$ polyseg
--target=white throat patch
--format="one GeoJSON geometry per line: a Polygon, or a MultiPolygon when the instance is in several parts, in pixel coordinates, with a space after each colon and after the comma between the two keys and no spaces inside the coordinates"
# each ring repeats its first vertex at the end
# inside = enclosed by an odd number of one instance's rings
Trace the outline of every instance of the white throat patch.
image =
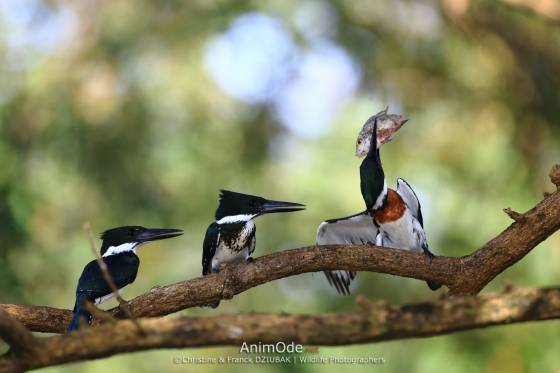
{"type": "Polygon", "coordinates": [[[126,243],[118,246],[110,246],[107,250],[102,256],[105,257],[125,252],[134,252],[136,255],[136,250],[139,245],[139,243],[126,243]]]}
{"type": "Polygon", "coordinates": [[[379,195],[373,207],[374,210],[381,208],[387,195],[387,183],[385,179],[382,193],[379,195]]]}
{"type": "Polygon", "coordinates": [[[243,214],[239,215],[227,216],[215,222],[218,224],[236,223],[241,222],[247,222],[254,218],[257,214],[243,214]]]}

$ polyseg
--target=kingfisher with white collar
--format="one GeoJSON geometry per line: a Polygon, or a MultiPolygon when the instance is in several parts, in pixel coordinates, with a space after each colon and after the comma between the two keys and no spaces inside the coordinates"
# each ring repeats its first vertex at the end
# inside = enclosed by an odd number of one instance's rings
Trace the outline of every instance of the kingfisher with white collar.
{"type": "MultiPolygon", "coordinates": [[[[100,253],[116,286],[120,290],[135,281],[140,262],[139,257],[135,254],[138,248],[150,242],[179,236],[183,234],[182,230],[173,229],[146,228],[139,226],[125,226],[107,230],[101,235],[102,245],[100,253]]],[[[103,276],[97,260],[93,260],[86,265],[79,279],[76,291],[76,299],[72,321],[68,327],[68,331],[79,329],[79,319],[84,318],[87,323],[91,323],[92,315],[84,309],[84,300],[97,305],[113,297],[113,292],[103,276]]]]}
{"type": "MultiPolygon", "coordinates": [[[[221,190],[219,204],[215,214],[215,221],[208,228],[203,242],[202,275],[219,272],[221,263],[252,261],[251,256],[255,249],[256,241],[256,228],[254,219],[265,214],[305,210],[305,205],[297,203],[268,200],[264,198],[225,190],[221,190]]],[[[219,301],[215,301],[208,305],[215,308],[219,305],[219,301]]]]}
{"type": "MultiPolygon", "coordinates": [[[[423,227],[423,219],[419,201],[414,191],[406,181],[400,178],[397,182],[397,191],[388,188],[381,161],[379,148],[384,143],[379,141],[378,126],[379,117],[373,116],[364,127],[371,121],[373,128],[370,139],[366,142],[359,138],[356,153],[358,157],[366,155],[360,167],[361,193],[366,205],[366,211],[346,218],[330,220],[322,223],[319,228],[317,236],[317,244],[375,244],[379,246],[422,252],[431,258],[434,256],[429,249],[423,227]],[[369,150],[363,151],[364,145],[369,150]]],[[[357,274],[351,271],[325,271],[328,281],[340,294],[349,294],[350,284],[357,274]]],[[[431,282],[427,282],[430,289],[436,290],[442,286],[431,282]]],[[[407,120],[401,119],[401,126],[407,120]]]]}

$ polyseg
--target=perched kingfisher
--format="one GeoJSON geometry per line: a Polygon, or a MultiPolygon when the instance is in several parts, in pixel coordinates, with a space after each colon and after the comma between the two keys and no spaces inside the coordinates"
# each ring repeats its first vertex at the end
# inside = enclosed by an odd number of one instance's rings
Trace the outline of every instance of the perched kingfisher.
{"type": "MultiPolygon", "coordinates": [[[[379,149],[381,145],[376,139],[378,118],[373,117],[373,128],[368,152],[360,167],[361,193],[366,205],[366,211],[346,218],[325,221],[319,227],[317,237],[318,244],[375,244],[379,246],[398,248],[415,251],[421,251],[430,257],[434,256],[429,249],[423,227],[423,221],[420,204],[415,193],[407,182],[399,178],[397,184],[397,191],[388,188],[381,162],[379,149]]],[[[341,294],[349,294],[350,284],[357,274],[351,271],[325,271],[329,283],[341,294]]],[[[442,285],[428,282],[429,289],[436,290],[442,285]]]]}
{"type": "MultiPolygon", "coordinates": [[[[203,242],[202,274],[217,273],[222,263],[252,261],[251,254],[255,251],[256,239],[256,227],[254,221],[256,217],[269,213],[290,212],[304,210],[306,205],[295,203],[268,200],[261,197],[233,192],[221,189],[219,204],[215,214],[215,222],[209,225],[203,242]]],[[[219,300],[208,305],[215,309],[219,304],[219,300]]]]}
{"type": "MultiPolygon", "coordinates": [[[[136,254],[136,250],[141,246],[150,242],[179,236],[183,234],[182,230],[174,229],[145,228],[140,226],[125,226],[107,230],[101,235],[102,243],[100,253],[120,294],[121,289],[135,281],[140,262],[139,258],[136,254]]],[[[90,324],[92,318],[91,314],[84,309],[83,302],[87,300],[97,305],[113,297],[113,293],[110,287],[106,282],[97,261],[93,260],[86,265],[78,281],[76,292],[76,300],[73,312],[73,317],[67,331],[77,330],[79,326],[79,319],[83,317],[90,324]]]]}

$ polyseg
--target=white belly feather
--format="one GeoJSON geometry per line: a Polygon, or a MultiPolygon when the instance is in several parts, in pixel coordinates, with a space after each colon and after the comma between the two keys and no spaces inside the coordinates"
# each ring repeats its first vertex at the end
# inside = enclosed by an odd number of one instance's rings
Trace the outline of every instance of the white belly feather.
{"type": "Polygon", "coordinates": [[[414,251],[422,251],[422,245],[417,234],[416,225],[419,225],[418,221],[411,215],[408,209],[407,209],[401,218],[395,221],[382,224],[379,229],[381,237],[381,242],[383,246],[388,247],[397,248],[414,251]]]}
{"type": "MultiPolygon", "coordinates": [[[[94,305],[98,305],[107,301],[113,298],[114,294],[112,291],[111,293],[102,297],[96,298],[94,301],[94,305]]],[[[119,295],[122,293],[122,288],[117,290],[119,295]]]]}
{"type": "Polygon", "coordinates": [[[241,262],[247,260],[254,250],[256,242],[255,236],[253,236],[250,242],[247,242],[249,237],[255,229],[254,221],[250,221],[246,223],[243,229],[239,234],[236,243],[236,247],[232,250],[224,245],[222,241],[218,238],[219,242],[212,260],[212,268],[218,269],[221,263],[241,262]]]}

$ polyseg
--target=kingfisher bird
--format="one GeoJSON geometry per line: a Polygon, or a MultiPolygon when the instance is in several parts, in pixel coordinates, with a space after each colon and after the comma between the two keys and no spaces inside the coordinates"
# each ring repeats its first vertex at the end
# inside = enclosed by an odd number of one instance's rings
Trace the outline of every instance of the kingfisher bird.
{"type": "MultiPolygon", "coordinates": [[[[267,200],[261,197],[224,190],[220,190],[219,205],[215,214],[215,222],[209,225],[203,242],[202,274],[219,273],[221,263],[248,261],[253,261],[251,256],[255,249],[256,241],[256,227],[253,219],[265,214],[305,210],[305,205],[297,203],[267,200]]],[[[215,301],[207,305],[213,308],[219,306],[219,301],[215,301]]]]}
{"type": "MultiPolygon", "coordinates": [[[[102,244],[100,253],[114,282],[120,293],[121,289],[135,281],[140,262],[139,258],[136,254],[136,250],[141,246],[150,242],[179,236],[183,234],[182,230],[174,229],[146,228],[139,226],[125,226],[107,230],[101,234],[102,244]]],[[[84,308],[84,301],[88,301],[96,305],[111,299],[114,295],[112,290],[105,280],[97,260],[93,260],[86,265],[78,281],[76,292],[76,298],[72,320],[67,331],[72,331],[79,328],[79,321],[82,317],[90,324],[93,316],[84,308]]]]}
{"type": "MultiPolygon", "coordinates": [[[[377,129],[377,118],[373,117],[374,123],[369,150],[360,167],[361,193],[366,205],[366,210],[358,214],[345,218],[326,221],[319,226],[317,237],[318,244],[373,244],[380,246],[422,252],[431,258],[435,256],[429,250],[423,227],[423,220],[420,203],[414,191],[404,179],[399,178],[397,182],[397,191],[388,188],[381,161],[379,149],[381,145],[376,139],[377,129]]],[[[350,294],[350,284],[357,274],[352,271],[325,271],[329,283],[341,294],[350,294]]],[[[427,282],[430,289],[437,290],[442,285],[431,282],[427,282]]]]}
{"type": "MultiPolygon", "coordinates": [[[[370,244],[375,244],[378,233],[378,228],[374,221],[371,217],[369,212],[366,210],[356,214],[342,218],[328,220],[321,223],[317,232],[317,245],[343,244],[359,245],[370,244]]],[[[396,133],[408,120],[402,116],[394,114],[388,114],[388,107],[367,120],[360,131],[356,143],[356,156],[360,158],[366,156],[371,147],[372,141],[376,140],[377,146],[381,147],[384,144],[391,141],[396,133]]],[[[338,292],[342,294],[350,294],[350,284],[357,274],[352,271],[347,271],[339,270],[337,271],[324,271],[325,274],[331,286],[335,287],[338,292]]]]}

